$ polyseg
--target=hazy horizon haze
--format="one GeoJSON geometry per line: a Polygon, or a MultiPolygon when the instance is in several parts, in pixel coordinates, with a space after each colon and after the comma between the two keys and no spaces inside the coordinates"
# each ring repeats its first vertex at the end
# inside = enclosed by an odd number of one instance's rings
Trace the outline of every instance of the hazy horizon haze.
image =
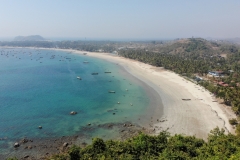
{"type": "Polygon", "coordinates": [[[0,39],[7,38],[11,39],[17,36],[40,35],[46,38],[57,37],[63,37],[89,39],[167,39],[195,37],[231,38],[240,37],[240,22],[238,18],[240,14],[240,1],[234,0],[227,1],[219,0],[205,1],[207,0],[197,1],[184,0],[182,1],[165,1],[159,0],[145,1],[141,0],[123,1],[113,1],[107,0],[95,1],[78,1],[74,0],[70,1],[56,0],[49,1],[43,0],[39,1],[35,0],[30,1],[24,0],[18,1],[8,0],[0,0],[1,7],[0,10],[0,19],[1,23],[0,28],[0,39]]]}

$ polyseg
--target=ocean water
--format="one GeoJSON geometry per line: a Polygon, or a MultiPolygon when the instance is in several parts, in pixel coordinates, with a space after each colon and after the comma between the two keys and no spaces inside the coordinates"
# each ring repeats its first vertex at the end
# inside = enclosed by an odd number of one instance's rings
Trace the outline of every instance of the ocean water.
{"type": "MultiPolygon", "coordinates": [[[[139,82],[135,78],[128,74],[117,64],[75,53],[60,51],[35,49],[17,48],[0,48],[0,150],[12,145],[12,143],[24,137],[35,138],[70,136],[80,133],[83,127],[90,123],[94,125],[123,122],[130,121],[135,122],[146,112],[150,102],[149,98],[139,82]],[[70,115],[71,110],[79,113],[75,115],[70,115]],[[109,89],[117,93],[108,93],[109,89]],[[92,73],[97,71],[98,75],[92,75],[92,73]],[[80,76],[82,80],[77,79],[76,76],[80,76]],[[90,63],[82,63],[87,60],[90,63]],[[112,73],[104,73],[109,70],[112,73]],[[37,128],[42,125],[42,129],[37,128]]],[[[93,136],[104,135],[104,129],[100,129],[92,133],[88,133],[93,136]]]]}

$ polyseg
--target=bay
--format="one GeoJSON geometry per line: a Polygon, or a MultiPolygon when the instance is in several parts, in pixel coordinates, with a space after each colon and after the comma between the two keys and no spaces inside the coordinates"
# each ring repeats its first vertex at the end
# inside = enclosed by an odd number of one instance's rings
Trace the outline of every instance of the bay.
{"type": "MultiPolygon", "coordinates": [[[[0,132],[0,149],[10,147],[14,141],[18,140],[24,137],[36,138],[70,136],[78,133],[86,126],[90,123],[93,125],[99,125],[108,123],[135,122],[147,111],[150,101],[148,96],[138,80],[129,74],[117,64],[94,58],[81,54],[77,54],[70,52],[55,50],[20,48],[0,48],[0,132]],[[70,115],[70,111],[76,111],[77,115],[70,115]],[[83,80],[76,79],[79,75],[83,80]],[[96,72],[98,75],[91,75],[96,72]],[[116,93],[109,93],[110,90],[116,93]],[[37,128],[42,125],[42,129],[37,128]],[[106,71],[112,73],[105,73],[106,71]]],[[[94,137],[104,135],[104,132],[110,132],[103,129],[100,129],[88,134],[94,137]]]]}

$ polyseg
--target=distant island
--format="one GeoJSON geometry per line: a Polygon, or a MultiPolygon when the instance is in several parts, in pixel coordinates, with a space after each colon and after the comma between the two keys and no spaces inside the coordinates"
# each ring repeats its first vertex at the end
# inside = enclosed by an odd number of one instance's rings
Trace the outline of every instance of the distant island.
{"type": "Polygon", "coordinates": [[[28,36],[18,36],[14,38],[14,41],[44,41],[45,40],[42,36],[38,35],[32,35],[28,36]]]}

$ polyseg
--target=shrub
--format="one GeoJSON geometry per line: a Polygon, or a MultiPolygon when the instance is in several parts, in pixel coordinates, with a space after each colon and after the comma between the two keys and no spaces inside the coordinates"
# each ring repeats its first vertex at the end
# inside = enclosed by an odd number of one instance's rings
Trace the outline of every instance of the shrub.
{"type": "Polygon", "coordinates": [[[230,119],[229,122],[231,125],[235,125],[239,123],[238,122],[237,119],[233,118],[234,119],[230,119]]]}

